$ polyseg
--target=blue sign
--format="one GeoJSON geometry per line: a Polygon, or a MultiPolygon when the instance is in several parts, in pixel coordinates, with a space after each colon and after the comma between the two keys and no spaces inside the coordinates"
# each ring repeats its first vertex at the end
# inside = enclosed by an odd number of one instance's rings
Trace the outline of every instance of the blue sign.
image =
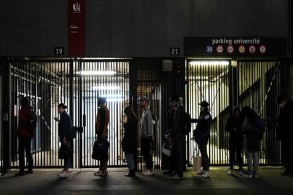
{"type": "Polygon", "coordinates": [[[213,47],[210,45],[209,44],[206,48],[206,52],[209,54],[213,52],[213,47]]]}

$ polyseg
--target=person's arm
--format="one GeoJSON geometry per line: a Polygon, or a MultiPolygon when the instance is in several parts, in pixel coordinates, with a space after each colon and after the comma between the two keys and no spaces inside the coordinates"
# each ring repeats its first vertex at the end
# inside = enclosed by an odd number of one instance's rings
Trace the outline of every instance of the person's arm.
{"type": "Polygon", "coordinates": [[[153,136],[153,126],[152,119],[152,115],[150,111],[148,111],[147,114],[147,122],[148,136],[151,137],[153,136]]]}

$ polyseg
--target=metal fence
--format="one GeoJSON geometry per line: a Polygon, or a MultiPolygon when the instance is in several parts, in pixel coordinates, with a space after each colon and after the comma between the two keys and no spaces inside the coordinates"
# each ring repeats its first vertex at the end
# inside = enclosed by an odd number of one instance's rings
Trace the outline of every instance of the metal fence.
{"type": "MultiPolygon", "coordinates": [[[[281,61],[238,61],[236,66],[231,67],[231,61],[222,60],[218,61],[214,60],[209,61],[189,60],[186,66],[186,78],[187,82],[186,91],[186,97],[187,103],[186,108],[193,118],[197,118],[199,114],[199,108],[198,103],[203,100],[210,102],[210,111],[213,118],[211,126],[211,136],[208,147],[208,151],[212,165],[224,165],[229,163],[229,135],[225,130],[226,122],[231,112],[233,106],[237,105],[241,108],[245,106],[249,106],[255,110],[266,123],[266,129],[264,138],[261,143],[260,158],[260,163],[268,165],[280,164],[281,160],[280,156],[281,150],[280,144],[276,140],[276,128],[278,112],[278,107],[275,102],[275,99],[280,92],[280,70],[284,67],[281,61]]],[[[195,145],[194,141],[188,140],[188,156],[191,157],[194,151],[195,145]]],[[[191,126],[195,128],[196,124],[191,126]]]]}

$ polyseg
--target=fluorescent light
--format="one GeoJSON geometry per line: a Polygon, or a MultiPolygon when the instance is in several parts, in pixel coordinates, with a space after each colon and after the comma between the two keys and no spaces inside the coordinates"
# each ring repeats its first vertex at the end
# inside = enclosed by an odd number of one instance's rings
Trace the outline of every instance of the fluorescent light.
{"type": "Polygon", "coordinates": [[[86,76],[111,76],[116,74],[116,71],[79,71],[75,73],[81,75],[86,76]]]}
{"type": "Polygon", "coordinates": [[[104,95],[100,95],[100,97],[109,98],[123,98],[123,96],[119,94],[102,94],[104,95]]]}
{"type": "Polygon", "coordinates": [[[119,86],[93,86],[92,89],[95,90],[119,90],[122,88],[119,86]]]}
{"type": "Polygon", "coordinates": [[[191,61],[189,64],[192,66],[227,66],[231,63],[228,61],[191,61]]]}

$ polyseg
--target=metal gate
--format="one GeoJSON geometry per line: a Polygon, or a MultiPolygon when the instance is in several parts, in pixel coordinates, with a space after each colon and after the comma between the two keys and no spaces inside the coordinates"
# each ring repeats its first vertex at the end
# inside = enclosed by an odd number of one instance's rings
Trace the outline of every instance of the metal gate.
{"type": "MultiPolygon", "coordinates": [[[[228,141],[224,127],[224,122],[227,118],[229,113],[229,69],[230,61],[205,61],[193,60],[187,61],[186,70],[186,78],[187,82],[186,89],[186,110],[191,114],[191,118],[199,118],[200,107],[198,104],[205,99],[210,105],[210,113],[212,117],[211,130],[211,135],[209,143],[208,152],[211,164],[216,165],[228,163],[228,141]]],[[[193,140],[187,140],[188,144],[187,156],[189,156],[190,162],[195,148],[195,144],[193,140]]],[[[192,129],[195,129],[196,124],[192,124],[192,129]]],[[[192,138],[192,135],[188,136],[192,138]]]]}
{"type": "MultiPolygon", "coordinates": [[[[284,65],[281,61],[243,61],[233,62],[233,66],[231,66],[231,61],[222,60],[218,61],[213,60],[209,61],[192,60],[188,60],[186,67],[186,78],[187,82],[186,91],[187,109],[193,118],[197,118],[199,114],[199,108],[198,103],[203,100],[207,100],[210,104],[210,110],[213,118],[211,128],[211,137],[209,143],[208,151],[212,165],[224,165],[229,163],[229,135],[225,130],[225,125],[233,106],[238,105],[241,109],[245,106],[249,106],[255,110],[262,119],[266,120],[266,129],[264,138],[261,143],[260,160],[260,164],[272,165],[281,163],[280,155],[281,151],[280,143],[276,142],[276,127],[279,110],[275,100],[281,89],[281,76],[280,71],[284,65]]],[[[194,142],[189,140],[189,157],[192,156],[194,149],[194,142]]],[[[196,124],[192,124],[194,129],[196,124]]]]}
{"type": "Polygon", "coordinates": [[[237,66],[238,82],[238,101],[241,108],[245,106],[250,106],[262,119],[266,121],[266,127],[265,134],[264,138],[261,143],[261,147],[259,159],[261,164],[281,164],[281,148],[280,144],[276,139],[276,132],[277,120],[279,113],[278,105],[276,103],[276,99],[277,95],[281,93],[281,70],[285,65],[280,61],[263,61],[259,62],[251,61],[239,61],[237,66]]]}
{"type": "Polygon", "coordinates": [[[16,133],[18,124],[18,116],[20,105],[20,99],[25,96],[29,98],[31,106],[38,116],[38,123],[35,136],[32,142],[32,148],[34,163],[34,167],[57,167],[62,166],[62,161],[58,159],[58,150],[59,146],[58,135],[58,123],[54,118],[59,117],[57,108],[58,104],[62,102],[68,106],[68,112],[73,121],[73,125],[78,133],[72,144],[73,150],[73,163],[74,167],[91,167],[98,166],[97,162],[91,159],[92,150],[92,146],[95,140],[95,122],[98,106],[98,97],[106,97],[107,101],[107,106],[110,110],[109,139],[111,145],[110,150],[110,155],[109,166],[117,166],[124,165],[121,146],[122,134],[123,130],[120,122],[123,115],[123,108],[129,104],[129,60],[84,60],[62,59],[51,60],[47,59],[9,59],[8,62],[11,72],[11,99],[13,112],[11,112],[11,134],[9,138],[11,145],[11,167],[18,166],[17,143],[16,133]]]}

